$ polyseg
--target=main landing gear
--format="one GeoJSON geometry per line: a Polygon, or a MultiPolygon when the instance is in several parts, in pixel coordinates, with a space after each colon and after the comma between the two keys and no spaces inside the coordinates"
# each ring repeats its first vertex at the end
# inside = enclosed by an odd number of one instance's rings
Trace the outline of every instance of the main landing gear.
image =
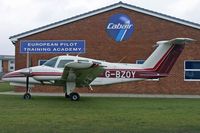
{"type": "Polygon", "coordinates": [[[78,101],[80,99],[80,95],[78,93],[74,92],[70,93],[69,96],[66,92],[65,94],[65,98],[69,98],[73,101],[78,101]]]}
{"type": "Polygon", "coordinates": [[[78,101],[80,99],[80,95],[78,93],[74,92],[73,92],[75,88],[76,85],[75,82],[67,82],[64,89],[65,91],[65,98],[70,98],[72,102],[73,101],[78,101]]]}

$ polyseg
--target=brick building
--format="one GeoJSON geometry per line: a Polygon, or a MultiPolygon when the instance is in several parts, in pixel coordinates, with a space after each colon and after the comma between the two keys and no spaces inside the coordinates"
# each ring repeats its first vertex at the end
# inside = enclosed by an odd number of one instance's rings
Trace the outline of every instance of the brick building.
{"type": "Polygon", "coordinates": [[[6,73],[11,72],[15,70],[15,57],[12,55],[0,55],[0,78],[6,73]]]}
{"type": "MultiPolygon", "coordinates": [[[[122,62],[127,63],[141,63],[153,52],[154,48],[152,47],[157,41],[170,39],[180,37],[186,37],[198,40],[200,37],[200,24],[198,24],[166,15],[131,5],[120,2],[109,6],[86,13],[38,28],[16,35],[10,37],[10,39],[13,43],[15,45],[16,69],[20,69],[26,67],[27,54],[20,54],[20,41],[27,40],[86,40],[86,52],[80,56],[113,62],[117,62],[123,58],[122,62]],[[134,24],[134,31],[130,38],[119,42],[108,35],[106,29],[109,18],[116,14],[125,14],[130,17],[134,24]]],[[[152,82],[148,81],[135,82],[96,87],[94,88],[94,92],[103,92],[126,93],[141,93],[156,94],[160,93],[165,94],[200,94],[200,81],[199,83],[200,75],[200,46],[198,41],[193,44],[187,45],[172,70],[169,77],[161,79],[156,79],[152,82]]],[[[38,65],[46,60],[62,54],[30,54],[32,65],[38,65]]],[[[38,86],[33,89],[33,91],[46,91],[50,92],[61,91],[64,89],[57,87],[42,87],[38,86]]],[[[77,90],[86,92],[89,91],[86,88],[82,89],[77,90]]],[[[15,91],[20,91],[23,89],[17,86],[15,91]]]]}

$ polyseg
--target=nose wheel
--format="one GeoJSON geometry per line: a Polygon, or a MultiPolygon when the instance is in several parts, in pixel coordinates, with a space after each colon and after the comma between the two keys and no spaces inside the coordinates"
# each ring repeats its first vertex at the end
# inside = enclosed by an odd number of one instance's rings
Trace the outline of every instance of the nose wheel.
{"type": "Polygon", "coordinates": [[[23,97],[26,101],[27,100],[31,99],[31,94],[29,93],[25,93],[23,97]]]}
{"type": "Polygon", "coordinates": [[[26,92],[23,97],[23,99],[27,100],[31,99],[31,95],[30,92],[31,88],[29,88],[29,75],[26,75],[26,92]]]}

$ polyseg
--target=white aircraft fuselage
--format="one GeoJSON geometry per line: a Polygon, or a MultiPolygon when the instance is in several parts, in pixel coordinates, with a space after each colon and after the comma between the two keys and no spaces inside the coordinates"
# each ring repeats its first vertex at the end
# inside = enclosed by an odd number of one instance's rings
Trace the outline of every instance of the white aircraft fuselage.
{"type": "MultiPolygon", "coordinates": [[[[139,77],[135,77],[136,72],[139,71],[143,70],[142,65],[140,64],[136,64],[116,63],[112,63],[104,61],[91,59],[82,57],[65,55],[67,56],[61,56],[57,57],[57,62],[56,60],[55,66],[46,66],[45,64],[40,66],[36,66],[22,69],[12,72],[11,72],[4,76],[3,80],[6,81],[11,82],[11,84],[15,85],[19,85],[25,86],[26,82],[26,77],[24,73],[26,73],[30,71],[31,75],[29,79],[29,83],[30,85],[41,84],[49,84],[58,85],[58,86],[63,84],[57,84],[53,81],[57,81],[61,80],[64,68],[64,66],[62,67],[58,67],[60,61],[63,60],[69,60],[75,62],[81,61],[85,61],[91,63],[92,65],[88,67],[92,66],[94,62],[104,67],[105,68],[103,73],[102,73],[89,84],[93,86],[98,85],[102,85],[118,83],[132,81],[144,80],[144,78],[139,77]],[[44,83],[40,82],[43,81],[44,83]]],[[[77,69],[81,69],[81,67],[77,66],[77,69]]]]}

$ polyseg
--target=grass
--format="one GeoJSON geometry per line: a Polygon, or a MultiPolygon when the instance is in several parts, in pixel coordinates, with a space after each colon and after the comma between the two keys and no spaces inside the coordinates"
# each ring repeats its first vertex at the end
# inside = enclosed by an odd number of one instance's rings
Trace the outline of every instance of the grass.
{"type": "Polygon", "coordinates": [[[123,133],[121,132],[130,133],[170,133],[199,133],[200,129],[200,99],[159,99],[127,98],[104,98],[84,97],[83,96],[79,102],[74,102],[67,100],[62,97],[33,97],[33,99],[25,101],[19,96],[12,96],[0,95],[0,133],[27,133],[25,132],[33,133],[42,133],[46,132],[51,133],[74,133],[78,132],[87,133],[95,132],[96,133],[123,133]]]}
{"type": "Polygon", "coordinates": [[[0,85],[0,92],[13,91],[13,86],[10,86],[8,82],[1,82],[0,85]]]}

